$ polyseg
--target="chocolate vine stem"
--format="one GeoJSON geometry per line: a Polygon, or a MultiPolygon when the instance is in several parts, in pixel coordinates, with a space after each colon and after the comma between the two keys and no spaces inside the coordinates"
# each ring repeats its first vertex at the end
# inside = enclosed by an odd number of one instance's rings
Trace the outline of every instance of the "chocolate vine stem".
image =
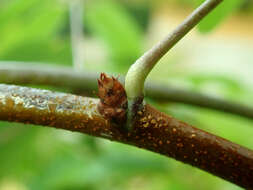
{"type": "MultiPolygon", "coordinates": [[[[97,89],[97,82],[98,74],[90,72],[77,72],[72,68],[68,67],[40,64],[25,63],[19,62],[0,62],[0,82],[3,83],[21,85],[43,85],[52,86],[60,88],[68,88],[76,94],[94,95],[94,93],[97,89]]],[[[249,119],[253,119],[253,108],[246,105],[241,104],[206,95],[200,93],[194,92],[185,89],[175,88],[173,86],[147,82],[145,88],[145,96],[151,98],[155,100],[166,102],[174,102],[186,104],[215,110],[237,115],[249,119]]]]}
{"type": "Polygon", "coordinates": [[[150,105],[145,105],[142,110],[138,111],[133,130],[128,132],[120,129],[121,127],[105,119],[97,110],[99,100],[95,99],[67,94],[10,85],[0,85],[0,120],[14,122],[18,122],[41,125],[79,132],[86,134],[132,145],[164,155],[194,166],[206,171],[247,189],[253,189],[253,151],[222,138],[211,134],[175,119],[165,114],[158,111],[150,105]]]}

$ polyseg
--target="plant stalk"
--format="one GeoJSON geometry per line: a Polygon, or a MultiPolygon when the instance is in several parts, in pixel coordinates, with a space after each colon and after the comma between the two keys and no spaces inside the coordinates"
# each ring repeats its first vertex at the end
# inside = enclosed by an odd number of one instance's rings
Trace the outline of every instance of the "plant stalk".
{"type": "Polygon", "coordinates": [[[47,90],[40,90],[31,88],[8,85],[0,85],[0,120],[7,121],[41,125],[79,132],[93,136],[100,137],[149,150],[194,166],[206,171],[247,189],[253,189],[253,151],[232,142],[199,129],[171,117],[158,111],[149,105],[145,105],[139,112],[133,130],[128,132],[121,127],[107,120],[98,112],[97,108],[99,101],[98,99],[77,96],[69,94],[52,92],[47,90]]]}
{"type": "MultiPolygon", "coordinates": [[[[81,94],[90,95],[94,96],[94,91],[97,91],[97,79],[99,75],[98,73],[86,72],[76,72],[73,68],[69,67],[58,66],[35,63],[9,62],[0,62],[0,83],[14,84],[19,85],[44,85],[51,86],[59,88],[66,88],[75,93],[76,94],[81,94]]],[[[185,89],[176,88],[172,86],[168,85],[153,83],[148,82],[145,87],[146,95],[148,97],[159,101],[168,102],[173,102],[186,104],[215,110],[243,117],[249,119],[253,119],[253,108],[242,104],[225,100],[195,92],[190,91],[185,89]]],[[[124,79],[122,76],[122,82],[124,79]]]]}
{"type": "Polygon", "coordinates": [[[224,0],[207,0],[202,4],[191,14],[173,31],[161,41],[146,52],[130,67],[126,76],[125,81],[125,87],[128,99],[131,101],[133,101],[138,98],[143,96],[144,83],[148,75],[157,62],[180,40],[194,27],[209,13],[224,0]]]}

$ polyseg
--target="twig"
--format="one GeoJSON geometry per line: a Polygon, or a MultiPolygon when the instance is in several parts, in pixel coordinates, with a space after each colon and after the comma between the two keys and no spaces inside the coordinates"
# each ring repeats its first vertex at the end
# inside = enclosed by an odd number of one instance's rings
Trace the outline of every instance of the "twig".
{"type": "MultiPolygon", "coordinates": [[[[71,68],[67,67],[62,67],[43,64],[29,64],[25,63],[5,62],[0,62],[0,83],[14,84],[21,85],[50,85],[52,86],[68,88],[78,94],[86,93],[92,95],[94,91],[97,91],[97,79],[99,75],[98,73],[76,72],[71,68]]],[[[176,88],[170,86],[152,83],[147,83],[145,87],[146,96],[160,101],[169,101],[187,104],[216,110],[241,116],[246,118],[253,119],[253,108],[237,103],[212,97],[198,93],[176,88]]]]}
{"type": "Polygon", "coordinates": [[[253,152],[248,149],[224,139],[198,129],[164,114],[147,105],[138,113],[138,117],[134,126],[133,131],[127,132],[120,127],[106,120],[98,113],[97,108],[99,100],[90,98],[61,93],[54,93],[50,91],[7,85],[0,85],[0,120],[30,124],[35,124],[49,126],[83,133],[116,141],[146,149],[167,156],[174,158],[185,163],[187,163],[213,174],[247,189],[253,188],[253,152]]]}

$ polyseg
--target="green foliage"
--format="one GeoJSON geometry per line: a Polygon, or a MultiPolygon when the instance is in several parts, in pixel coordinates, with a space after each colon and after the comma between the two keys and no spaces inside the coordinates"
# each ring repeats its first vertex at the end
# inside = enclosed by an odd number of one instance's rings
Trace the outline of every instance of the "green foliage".
{"type": "MultiPolygon", "coordinates": [[[[224,0],[219,6],[206,17],[198,24],[198,28],[200,32],[204,33],[208,32],[212,30],[226,18],[230,15],[242,5],[242,0],[224,0]]],[[[205,1],[206,0],[196,0],[198,5],[205,1]]]]}
{"type": "Polygon", "coordinates": [[[62,38],[65,37],[59,35],[61,26],[64,25],[66,14],[66,8],[56,1],[47,0],[43,1],[33,0],[21,1],[15,0],[17,1],[11,1],[3,6],[0,16],[0,54],[0,58],[6,60],[40,61],[56,62],[63,63],[70,63],[70,49],[68,40],[62,38]]]}
{"type": "Polygon", "coordinates": [[[86,12],[85,22],[90,31],[105,42],[110,52],[111,58],[113,62],[112,69],[122,70],[125,71],[137,59],[141,52],[141,31],[136,22],[125,8],[121,6],[121,4],[116,1],[94,1],[90,6],[86,8],[85,12],[86,12]]]}
{"type": "Polygon", "coordinates": [[[188,80],[191,81],[194,86],[194,90],[201,91],[205,91],[206,94],[208,94],[208,91],[210,90],[211,91],[216,90],[222,95],[220,96],[224,96],[227,98],[237,100],[238,96],[243,96],[241,95],[246,91],[248,91],[242,87],[244,86],[237,81],[231,78],[219,75],[202,75],[198,74],[200,75],[196,75],[190,76],[189,75],[188,80]],[[208,90],[209,87],[210,89],[208,90]]]}

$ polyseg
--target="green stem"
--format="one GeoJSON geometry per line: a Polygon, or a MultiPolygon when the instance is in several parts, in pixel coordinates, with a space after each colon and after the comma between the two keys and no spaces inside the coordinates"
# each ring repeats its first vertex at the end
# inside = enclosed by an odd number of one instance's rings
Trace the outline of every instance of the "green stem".
{"type": "Polygon", "coordinates": [[[134,63],[130,68],[126,76],[125,85],[126,92],[129,100],[133,100],[139,97],[143,97],[144,82],[147,76],[155,65],[174,45],[181,39],[195,26],[209,13],[220,3],[224,0],[207,0],[202,4],[190,15],[173,31],[164,39],[157,44],[149,50],[134,63]]]}

